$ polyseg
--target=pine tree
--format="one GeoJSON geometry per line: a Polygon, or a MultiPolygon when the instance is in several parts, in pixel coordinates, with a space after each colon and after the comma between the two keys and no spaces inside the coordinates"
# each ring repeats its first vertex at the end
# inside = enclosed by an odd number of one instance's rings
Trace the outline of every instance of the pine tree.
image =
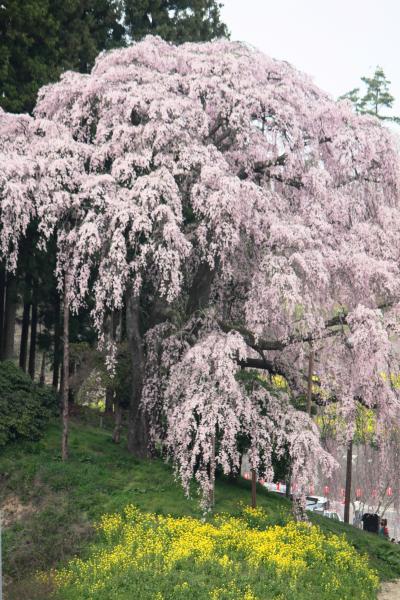
{"type": "Polygon", "coordinates": [[[385,120],[400,123],[400,117],[393,116],[381,113],[386,109],[392,109],[395,98],[390,92],[390,82],[386,77],[382,67],[377,66],[372,77],[361,77],[361,81],[365,84],[365,93],[362,97],[360,94],[360,88],[354,88],[339,98],[350,100],[353,104],[357,113],[362,114],[367,114],[375,116],[381,120],[385,120]]]}

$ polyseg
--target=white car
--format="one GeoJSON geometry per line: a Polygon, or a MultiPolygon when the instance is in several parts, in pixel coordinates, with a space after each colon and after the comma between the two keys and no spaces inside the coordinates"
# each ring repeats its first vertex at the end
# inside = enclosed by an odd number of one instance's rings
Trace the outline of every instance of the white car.
{"type": "Polygon", "coordinates": [[[324,497],[314,496],[306,496],[306,510],[308,510],[322,513],[329,509],[329,502],[328,498],[324,497]]]}
{"type": "Polygon", "coordinates": [[[331,511],[327,510],[329,511],[324,511],[323,516],[334,520],[337,521],[341,522],[342,520],[339,514],[335,511],[331,511]]]}
{"type": "MultiPolygon", "coordinates": [[[[323,516],[330,519],[338,521],[342,521],[341,517],[337,512],[333,510],[329,510],[329,499],[325,497],[315,496],[306,496],[306,510],[314,512],[323,516]]],[[[278,493],[284,495],[286,494],[286,485],[281,483],[265,482],[264,487],[269,491],[278,493]]]]}
{"type": "Polygon", "coordinates": [[[268,491],[273,492],[275,492],[284,495],[286,494],[286,485],[281,483],[266,482],[265,481],[264,486],[268,491]]]}

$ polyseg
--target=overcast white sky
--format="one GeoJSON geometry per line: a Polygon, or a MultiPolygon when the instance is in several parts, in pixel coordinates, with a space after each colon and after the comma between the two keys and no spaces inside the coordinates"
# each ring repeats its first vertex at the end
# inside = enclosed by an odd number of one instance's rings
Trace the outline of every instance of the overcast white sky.
{"type": "Polygon", "coordinates": [[[400,116],[400,0],[222,0],[224,5],[222,15],[231,32],[231,38],[248,42],[272,57],[286,60],[311,75],[317,85],[336,97],[359,85],[361,75],[371,75],[377,65],[383,66],[386,76],[392,81],[391,90],[397,101],[393,113],[400,116]]]}

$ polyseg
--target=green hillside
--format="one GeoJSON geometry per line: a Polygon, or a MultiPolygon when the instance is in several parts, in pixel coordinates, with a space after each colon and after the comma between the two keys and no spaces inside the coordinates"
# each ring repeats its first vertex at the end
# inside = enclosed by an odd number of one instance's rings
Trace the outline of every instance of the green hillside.
{"type": "MultiPolygon", "coordinates": [[[[48,597],[45,587],[33,581],[34,573],[64,564],[73,556],[78,555],[84,558],[90,554],[91,542],[96,539],[94,524],[104,513],[122,512],[125,506],[132,504],[142,510],[162,515],[202,517],[197,499],[186,499],[179,484],[174,481],[171,468],[159,460],[136,460],[121,446],[113,445],[109,431],[75,421],[71,428],[71,457],[67,464],[61,463],[59,447],[60,432],[58,424],[53,424],[39,443],[20,442],[10,445],[0,454],[0,500],[5,512],[4,554],[7,600],[43,600],[48,597]]],[[[358,550],[369,555],[371,564],[378,572],[382,580],[400,577],[400,548],[378,537],[317,516],[315,520],[324,533],[344,533],[351,544],[358,550]]],[[[237,515],[241,513],[243,503],[248,504],[250,500],[250,482],[218,480],[216,491],[216,512],[237,515]]],[[[286,500],[259,488],[258,504],[266,509],[269,524],[284,524],[291,506],[286,500]]]]}

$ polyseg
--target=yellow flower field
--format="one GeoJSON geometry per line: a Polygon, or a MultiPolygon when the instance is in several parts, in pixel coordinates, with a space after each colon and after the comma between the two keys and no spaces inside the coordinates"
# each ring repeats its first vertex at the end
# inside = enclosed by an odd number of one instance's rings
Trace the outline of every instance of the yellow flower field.
{"type": "Polygon", "coordinates": [[[60,597],[71,600],[151,600],[267,600],[310,600],[314,598],[330,600],[369,600],[376,597],[378,578],[369,568],[366,559],[358,554],[342,537],[324,535],[318,528],[307,523],[290,522],[282,526],[264,527],[266,514],[261,510],[244,509],[240,518],[221,515],[208,522],[188,517],[176,518],[145,513],[129,505],[122,514],[104,515],[98,526],[100,540],[88,560],[74,559],[65,569],[52,574],[60,597]]]}

